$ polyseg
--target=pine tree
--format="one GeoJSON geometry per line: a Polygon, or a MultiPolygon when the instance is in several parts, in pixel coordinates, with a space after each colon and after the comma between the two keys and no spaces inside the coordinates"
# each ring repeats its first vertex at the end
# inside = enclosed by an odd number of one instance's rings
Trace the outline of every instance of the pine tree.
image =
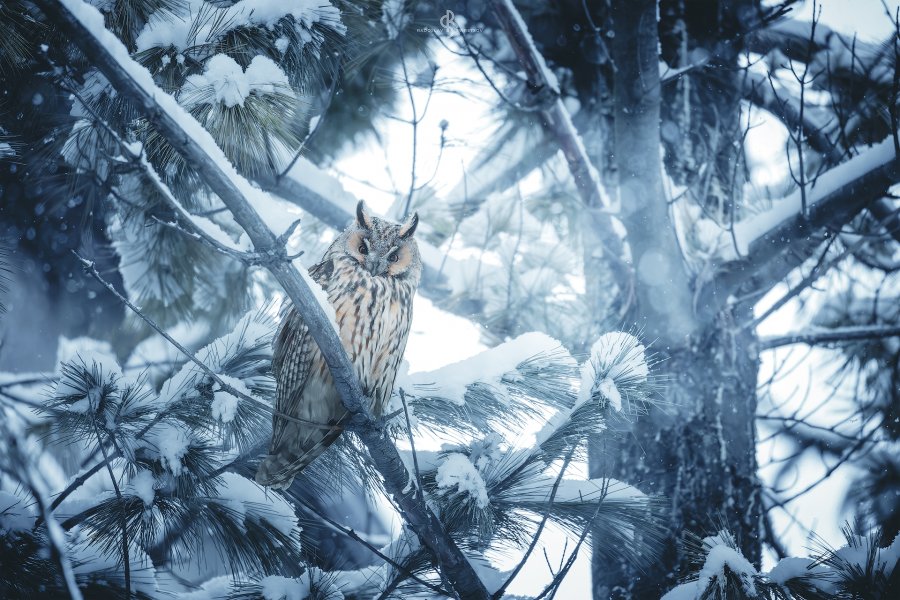
{"type": "MultiPolygon", "coordinates": [[[[274,287],[232,215],[206,187],[208,173],[188,171],[167,134],[100,70],[67,48],[63,57],[46,56],[54,83],[71,95],[73,123],[57,148],[75,173],[87,174],[107,204],[104,214],[123,280],[124,296],[86,258],[77,259],[87,272],[154,332],[120,363],[108,343],[83,338],[63,345],[57,373],[2,382],[5,437],[2,489],[3,591],[9,597],[41,594],[99,597],[157,597],[171,593],[239,598],[399,596],[433,591],[441,595],[473,594],[475,589],[454,589],[412,527],[407,526],[381,551],[318,510],[310,496],[323,501],[343,493],[382,494],[384,481],[357,439],[346,434],[285,493],[264,490],[248,479],[268,439],[275,386],[270,373],[271,343],[277,311],[266,302],[233,320],[254,284],[267,291],[274,287]],[[358,571],[321,570],[317,539],[304,536],[304,523],[325,524],[374,551],[380,560],[358,571]],[[148,343],[175,342],[178,322],[189,323],[197,339],[226,332],[194,352],[179,345],[163,370],[144,370],[148,343]]],[[[634,336],[622,332],[601,338],[581,366],[554,338],[537,334],[524,335],[465,363],[401,381],[382,437],[411,445],[405,456],[407,483],[472,562],[491,592],[505,589],[510,574],[491,567],[490,556],[517,547],[531,553],[546,522],[559,523],[578,540],[568,564],[586,542],[606,554],[648,560],[656,530],[656,501],[627,484],[610,479],[579,480],[565,477],[570,463],[584,455],[588,436],[602,434],[608,420],[630,419],[653,401],[655,387],[644,348],[634,336]],[[454,442],[438,453],[415,451],[414,439],[426,432],[454,442]],[[545,421],[533,444],[514,443],[529,426],[545,421]]],[[[314,79],[310,58],[339,43],[355,13],[350,5],[275,10],[264,3],[238,4],[120,2],[102,6],[105,24],[161,87],[212,135],[240,175],[251,177],[283,167],[302,144],[299,98],[314,79]],[[233,132],[243,132],[238,145],[230,142],[233,132]],[[261,128],[277,113],[278,125],[261,128]]],[[[252,207],[271,223],[287,221],[290,206],[254,195],[252,207]]],[[[279,242],[305,249],[291,225],[279,242]]],[[[81,2],[67,2],[61,10],[92,11],[81,2]]],[[[545,591],[552,594],[569,569],[565,567],[545,591]]]]}

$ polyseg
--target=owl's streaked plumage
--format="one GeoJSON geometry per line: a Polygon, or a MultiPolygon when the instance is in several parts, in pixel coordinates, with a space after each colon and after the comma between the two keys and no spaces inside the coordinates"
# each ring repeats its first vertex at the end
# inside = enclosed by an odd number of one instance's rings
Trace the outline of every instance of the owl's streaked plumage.
{"type": "MultiPolygon", "coordinates": [[[[414,234],[419,219],[415,214],[401,226],[371,216],[360,201],[355,224],[336,238],[319,263],[310,268],[310,275],[325,291],[334,307],[342,342],[355,368],[363,390],[372,403],[371,409],[375,416],[381,415],[387,405],[406,344],[411,323],[413,298],[421,276],[422,266],[414,234]]],[[[322,453],[342,432],[342,423],[347,415],[334,386],[333,380],[321,353],[298,312],[292,306],[280,326],[274,342],[273,368],[276,380],[276,413],[273,417],[273,434],[268,456],[260,464],[256,477],[257,483],[278,488],[289,487],[295,475],[322,453]]]]}

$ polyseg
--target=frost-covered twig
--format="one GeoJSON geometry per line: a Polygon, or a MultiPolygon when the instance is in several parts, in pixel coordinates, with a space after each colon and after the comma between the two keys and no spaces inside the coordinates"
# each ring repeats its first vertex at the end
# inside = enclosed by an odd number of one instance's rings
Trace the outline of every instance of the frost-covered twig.
{"type": "Polygon", "coordinates": [[[207,131],[170,96],[157,87],[150,74],[133,60],[120,40],[105,28],[103,17],[94,7],[81,0],[36,0],[37,4],[84,53],[121,94],[125,95],[142,108],[151,124],[185,159],[187,163],[222,201],[246,232],[256,252],[273,257],[265,265],[301,313],[328,366],[341,401],[351,416],[347,428],[356,433],[367,448],[376,467],[384,478],[386,489],[395,499],[409,525],[424,545],[432,551],[443,573],[462,597],[487,599],[489,595],[483,583],[454,540],[450,537],[437,517],[416,494],[404,491],[409,474],[396,448],[371,415],[354,369],[339,338],[314,292],[292,264],[284,260],[285,250],[277,245],[277,239],[247,199],[261,193],[238,174],[207,131]]]}
{"type": "Polygon", "coordinates": [[[325,116],[330,106],[335,94],[339,78],[335,77],[332,81],[328,94],[328,98],[317,117],[314,118],[315,122],[312,128],[299,145],[291,161],[275,177],[276,182],[280,182],[291,170],[300,158],[302,153],[306,146],[319,130],[325,120],[325,116]]]}
{"type": "Polygon", "coordinates": [[[121,294],[108,282],[104,279],[97,270],[94,262],[86,259],[73,250],[73,254],[78,258],[86,272],[94,278],[120,301],[167,341],[176,348],[219,385],[220,389],[234,396],[256,405],[258,400],[239,390],[226,382],[216,373],[158,325],[153,320],[121,294]]]}

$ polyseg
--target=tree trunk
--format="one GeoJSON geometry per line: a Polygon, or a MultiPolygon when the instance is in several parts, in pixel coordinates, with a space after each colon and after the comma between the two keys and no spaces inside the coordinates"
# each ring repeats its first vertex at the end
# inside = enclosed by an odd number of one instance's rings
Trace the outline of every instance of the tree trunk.
{"type": "MultiPolygon", "coordinates": [[[[636,420],[633,431],[618,439],[597,440],[591,447],[591,476],[609,476],[636,482],[640,490],[663,498],[663,540],[660,557],[639,566],[594,557],[594,598],[657,598],[673,586],[691,563],[682,542],[685,531],[705,537],[725,528],[734,533],[747,559],[759,563],[760,491],[756,477],[755,432],[756,387],[758,368],[754,333],[740,328],[752,315],[752,305],[734,306],[711,319],[697,318],[694,308],[694,281],[685,270],[669,214],[661,180],[660,97],[658,57],[657,5],[653,0],[619,0],[613,4],[615,79],[615,155],[618,166],[619,197],[636,273],[635,301],[628,321],[640,328],[659,359],[653,371],[660,379],[661,403],[636,420]]],[[[726,181],[729,210],[742,182],[741,176],[726,181]]],[[[739,99],[729,96],[726,100],[734,116],[739,115],[739,99]]]]}
{"type": "Polygon", "coordinates": [[[690,345],[664,354],[654,371],[662,378],[666,404],[637,419],[632,436],[595,443],[591,450],[592,476],[611,476],[634,482],[643,492],[664,497],[664,539],[659,560],[650,560],[642,569],[626,563],[611,564],[594,557],[594,598],[657,598],[676,583],[691,562],[682,545],[684,531],[707,537],[725,527],[737,536],[742,552],[752,562],[759,563],[760,545],[758,534],[761,515],[760,491],[756,475],[755,434],[756,385],[758,369],[757,355],[748,351],[755,341],[753,333],[734,326],[751,317],[752,307],[743,306],[723,315],[690,345]]]}

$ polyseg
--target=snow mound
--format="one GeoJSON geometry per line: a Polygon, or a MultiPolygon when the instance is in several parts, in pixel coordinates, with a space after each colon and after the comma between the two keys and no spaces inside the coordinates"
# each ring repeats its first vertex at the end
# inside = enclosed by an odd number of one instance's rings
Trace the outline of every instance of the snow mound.
{"type": "Polygon", "coordinates": [[[479,508],[487,507],[489,500],[484,480],[476,467],[465,454],[458,453],[449,453],[437,470],[436,481],[439,489],[457,488],[455,493],[468,494],[479,508]]]}
{"type": "Polygon", "coordinates": [[[475,382],[486,383],[502,390],[502,379],[516,371],[518,365],[539,355],[556,353],[562,345],[558,340],[539,332],[530,332],[472,357],[430,372],[411,374],[409,377],[410,383],[430,389],[429,395],[441,397],[461,406],[465,403],[465,394],[467,386],[475,382]]]}
{"type": "Polygon", "coordinates": [[[250,480],[235,473],[226,473],[221,474],[222,482],[218,489],[218,500],[242,516],[244,520],[265,521],[285,536],[291,536],[294,531],[299,531],[299,523],[293,507],[279,494],[271,493],[267,494],[265,490],[250,480]]]}
{"type": "Polygon", "coordinates": [[[243,106],[246,99],[253,93],[260,95],[279,93],[292,94],[287,77],[283,70],[269,58],[259,55],[253,58],[246,71],[232,58],[224,54],[216,54],[206,62],[203,74],[188,76],[185,86],[185,101],[190,106],[203,103],[203,99],[211,99],[230,108],[238,105],[243,106]]]}
{"type": "MultiPolygon", "coordinates": [[[[214,398],[211,404],[211,413],[213,418],[225,423],[230,423],[234,419],[240,399],[240,398],[224,390],[220,389],[214,392],[214,398]]],[[[225,375],[220,374],[219,377],[224,382],[239,392],[249,396],[251,395],[250,391],[243,381],[239,379],[225,375]]]]}

